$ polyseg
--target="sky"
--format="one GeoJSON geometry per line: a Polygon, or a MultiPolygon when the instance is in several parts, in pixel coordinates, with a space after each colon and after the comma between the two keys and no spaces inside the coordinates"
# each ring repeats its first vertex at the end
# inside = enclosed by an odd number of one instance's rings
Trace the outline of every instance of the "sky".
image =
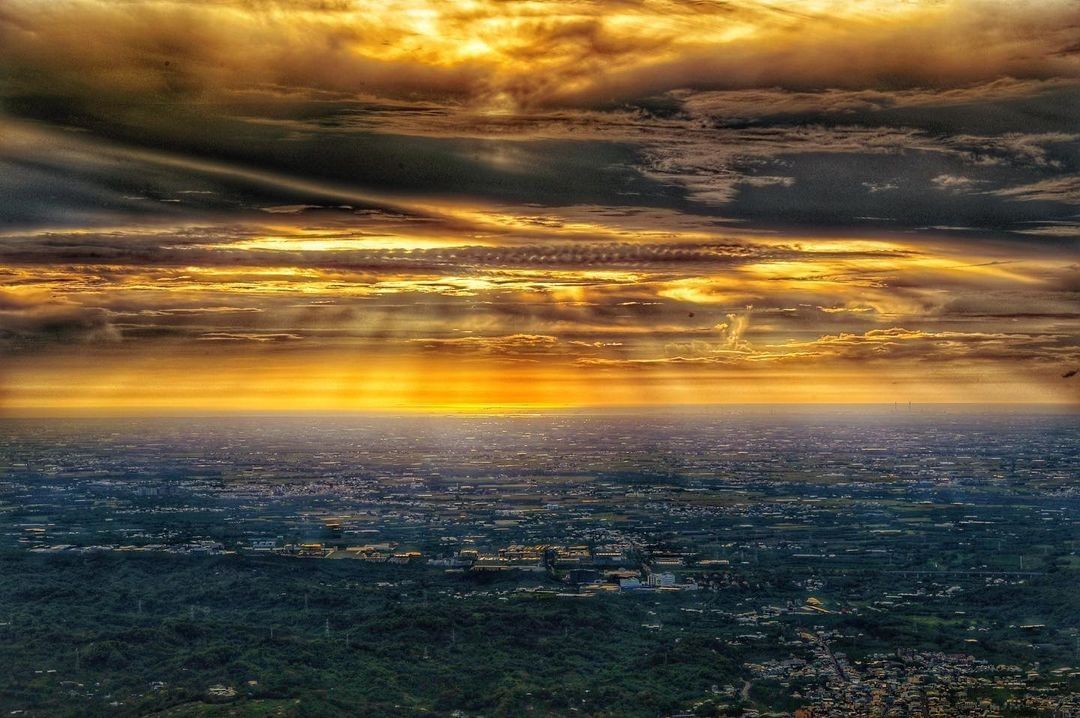
{"type": "Polygon", "coordinates": [[[1080,1],[1070,0],[5,0],[0,6],[0,414],[321,410],[490,411],[541,408],[748,403],[1080,403],[1080,1]]]}

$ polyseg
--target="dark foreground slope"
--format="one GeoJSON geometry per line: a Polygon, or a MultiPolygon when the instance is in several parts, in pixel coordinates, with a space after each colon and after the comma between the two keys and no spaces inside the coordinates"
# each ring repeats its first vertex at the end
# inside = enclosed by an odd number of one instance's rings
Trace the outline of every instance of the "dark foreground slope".
{"type": "MultiPolygon", "coordinates": [[[[971,653],[995,663],[1029,662],[1034,654],[1045,665],[1070,665],[1072,647],[1057,634],[1038,636],[1011,626],[1033,620],[1077,631],[1076,572],[1060,567],[1024,585],[962,593],[960,599],[928,599],[896,615],[789,615],[749,627],[735,615],[749,606],[793,601],[804,595],[780,567],[764,571],[755,585],[716,592],[612,594],[581,598],[520,591],[512,572],[500,576],[451,574],[421,566],[392,566],[359,562],[230,556],[203,558],[176,556],[45,556],[22,553],[2,556],[0,599],[7,624],[0,631],[0,706],[29,715],[67,716],[192,715],[448,715],[454,711],[487,715],[662,715],[690,709],[702,715],[739,714],[751,705],[792,711],[791,689],[754,675],[748,665],[784,659],[807,631],[835,634],[834,648],[855,658],[903,646],[911,650],[971,653]],[[971,634],[971,624],[999,625],[992,633],[971,634]]],[[[854,600],[890,576],[838,577],[826,594],[843,594],[854,600]]]]}

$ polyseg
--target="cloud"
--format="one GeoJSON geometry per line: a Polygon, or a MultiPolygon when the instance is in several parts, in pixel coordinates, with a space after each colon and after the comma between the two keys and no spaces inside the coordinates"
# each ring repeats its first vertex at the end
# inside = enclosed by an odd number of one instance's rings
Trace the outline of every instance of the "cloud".
{"type": "Polygon", "coordinates": [[[193,337],[197,341],[220,342],[251,342],[259,344],[268,343],[277,343],[299,341],[304,338],[298,334],[279,332],[206,332],[193,337]]]}
{"type": "Polygon", "coordinates": [[[811,116],[823,121],[831,115],[841,122],[852,124],[850,118],[894,110],[955,108],[1028,99],[1051,91],[1075,89],[1078,80],[1070,78],[1032,79],[1000,78],[949,88],[922,87],[907,89],[876,87],[864,89],[842,89],[835,87],[801,91],[767,86],[750,89],[728,90],[674,90],[669,95],[679,101],[683,112],[698,118],[709,118],[710,123],[731,126],[759,121],[772,117],[800,118],[811,116]]]}
{"type": "Polygon", "coordinates": [[[792,187],[796,182],[793,177],[779,176],[770,176],[746,175],[741,178],[741,183],[754,187],[768,187],[773,186],[792,187]]]}
{"type": "Polygon", "coordinates": [[[220,306],[216,307],[191,307],[141,310],[137,313],[141,316],[170,317],[202,317],[208,315],[215,315],[245,313],[262,313],[263,309],[256,307],[239,307],[220,306]]]}
{"type": "Polygon", "coordinates": [[[819,356],[858,361],[913,359],[923,362],[982,361],[1018,360],[1040,362],[1056,362],[1080,356],[1080,343],[1068,335],[993,332],[925,331],[894,327],[886,329],[874,329],[861,334],[845,333],[824,336],[809,342],[792,342],[787,347],[819,356]]]}
{"type": "Polygon", "coordinates": [[[671,342],[665,345],[664,349],[669,358],[690,359],[708,357],[734,357],[751,354],[753,350],[749,342],[744,339],[749,326],[752,307],[747,307],[743,314],[728,313],[723,322],[717,324],[707,331],[702,338],[694,338],[688,341],[671,342]]]}
{"type": "Polygon", "coordinates": [[[0,348],[8,350],[30,350],[45,349],[51,346],[118,342],[122,335],[111,323],[107,312],[99,308],[52,303],[38,304],[28,303],[20,305],[9,301],[0,311],[0,348]]]}
{"type": "Polygon", "coordinates": [[[938,190],[956,192],[965,190],[974,185],[976,181],[967,177],[946,174],[942,174],[932,178],[932,182],[938,190]]]}
{"type": "Polygon", "coordinates": [[[945,150],[930,137],[918,131],[901,128],[848,126],[835,128],[802,125],[797,127],[691,130],[667,140],[647,142],[643,150],[646,162],[644,172],[655,179],[684,186],[697,201],[713,204],[727,204],[735,199],[741,186],[791,188],[797,183],[794,177],[760,176],[752,174],[754,168],[783,156],[788,157],[806,154],[838,153],[871,155],[896,154],[918,150],[936,152],[945,150]]]}
{"type": "Polygon", "coordinates": [[[735,349],[699,341],[665,345],[665,356],[644,356],[628,358],[584,357],[577,360],[580,365],[602,367],[693,364],[703,366],[715,365],[731,369],[754,371],[768,365],[800,366],[809,371],[843,362],[862,367],[881,365],[890,370],[903,366],[924,365],[941,367],[954,366],[1030,365],[1036,367],[1056,366],[1077,361],[1080,357],[1080,343],[1068,335],[984,332],[926,331],[894,327],[863,332],[824,335],[810,341],[756,346],[743,345],[735,349]]]}
{"type": "Polygon", "coordinates": [[[508,357],[549,354],[558,349],[559,341],[557,337],[548,335],[514,334],[499,336],[473,336],[442,338],[423,338],[410,340],[427,351],[477,353],[508,357]]]}
{"type": "Polygon", "coordinates": [[[463,363],[476,373],[551,367],[657,367],[679,378],[700,372],[769,372],[790,377],[833,371],[932,373],[941,367],[970,379],[1021,373],[1075,355],[1076,203],[1075,111],[1080,93],[1080,55],[1067,51],[1080,16],[1076,3],[973,0],[874,2],[486,0],[458,4],[423,0],[130,0],[9,0],[0,6],[0,284],[0,337],[9,363],[29,367],[49,355],[109,364],[102,357],[227,359],[249,368],[251,356],[296,362],[285,374],[337,364],[345,376],[325,386],[354,386],[358,355],[443,376],[463,363]]]}
{"type": "Polygon", "coordinates": [[[1051,222],[1038,226],[1034,226],[1027,228],[1014,230],[1019,234],[1047,237],[1076,238],[1080,239],[1080,223],[1056,222],[1051,222]]]}
{"type": "Polygon", "coordinates": [[[1029,201],[1060,202],[1075,205],[1080,203],[1080,176],[1074,176],[1059,177],[1043,180],[1027,184],[993,190],[990,194],[1016,201],[1029,201]]]}
{"type": "Polygon", "coordinates": [[[445,98],[489,108],[604,103],[682,88],[715,89],[765,88],[863,90],[883,87],[952,89],[1006,77],[1036,80],[1077,76],[1076,57],[1058,52],[1069,43],[1079,12],[1069,1],[1022,6],[1002,0],[963,0],[864,7],[862,2],[827,12],[781,10],[767,2],[699,3],[668,0],[640,3],[552,0],[542,3],[486,0],[461,6],[425,0],[334,2],[107,3],[96,0],[75,0],[62,4],[10,0],[0,18],[0,37],[12,87],[18,95],[49,84],[55,93],[99,97],[137,95],[152,98],[220,99],[238,91],[272,87],[281,91],[398,98],[421,96],[445,98]]]}
{"type": "Polygon", "coordinates": [[[602,89],[609,94],[640,94],[672,87],[783,87],[789,89],[911,87],[953,87],[1001,77],[1042,78],[1075,73],[1074,58],[1053,54],[1067,43],[1068,28],[1075,25],[1077,9],[1072,3],[1054,2],[1038,9],[1001,2],[951,2],[933,5],[916,5],[911,13],[900,10],[894,19],[883,13],[869,21],[839,16],[821,16],[717,46],[687,51],[672,58],[608,75],[602,89]]]}
{"type": "Polygon", "coordinates": [[[1050,149],[1054,146],[1068,146],[1080,140],[1080,134],[1072,132],[1019,132],[1009,132],[991,136],[960,134],[949,137],[946,141],[949,145],[967,153],[972,163],[978,165],[992,165],[1004,162],[1020,166],[1053,169],[1062,169],[1065,164],[1061,159],[1052,155],[1050,149]]]}

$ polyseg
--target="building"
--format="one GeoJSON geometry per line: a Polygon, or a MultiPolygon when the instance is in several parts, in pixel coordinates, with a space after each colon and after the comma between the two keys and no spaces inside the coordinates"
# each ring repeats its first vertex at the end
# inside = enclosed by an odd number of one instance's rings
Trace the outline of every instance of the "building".
{"type": "Polygon", "coordinates": [[[649,573],[648,582],[649,587],[675,587],[675,578],[674,574],[669,572],[659,573],[649,573]]]}

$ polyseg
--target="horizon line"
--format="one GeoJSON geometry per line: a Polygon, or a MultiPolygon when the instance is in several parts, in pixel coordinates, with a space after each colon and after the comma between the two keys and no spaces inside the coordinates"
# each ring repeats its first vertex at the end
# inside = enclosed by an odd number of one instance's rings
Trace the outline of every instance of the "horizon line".
{"type": "Polygon", "coordinates": [[[439,405],[423,405],[352,409],[229,409],[146,407],[63,409],[24,407],[13,410],[0,409],[0,420],[49,419],[202,418],[257,417],[277,418],[311,416],[318,417],[379,416],[386,417],[449,416],[594,415],[696,414],[737,410],[775,411],[780,409],[793,413],[805,413],[817,410],[845,410],[851,413],[903,413],[941,410],[950,413],[1033,414],[1080,415],[1080,403],[1058,402],[899,402],[783,402],[591,405],[571,406],[488,404],[443,406],[439,405]]]}

